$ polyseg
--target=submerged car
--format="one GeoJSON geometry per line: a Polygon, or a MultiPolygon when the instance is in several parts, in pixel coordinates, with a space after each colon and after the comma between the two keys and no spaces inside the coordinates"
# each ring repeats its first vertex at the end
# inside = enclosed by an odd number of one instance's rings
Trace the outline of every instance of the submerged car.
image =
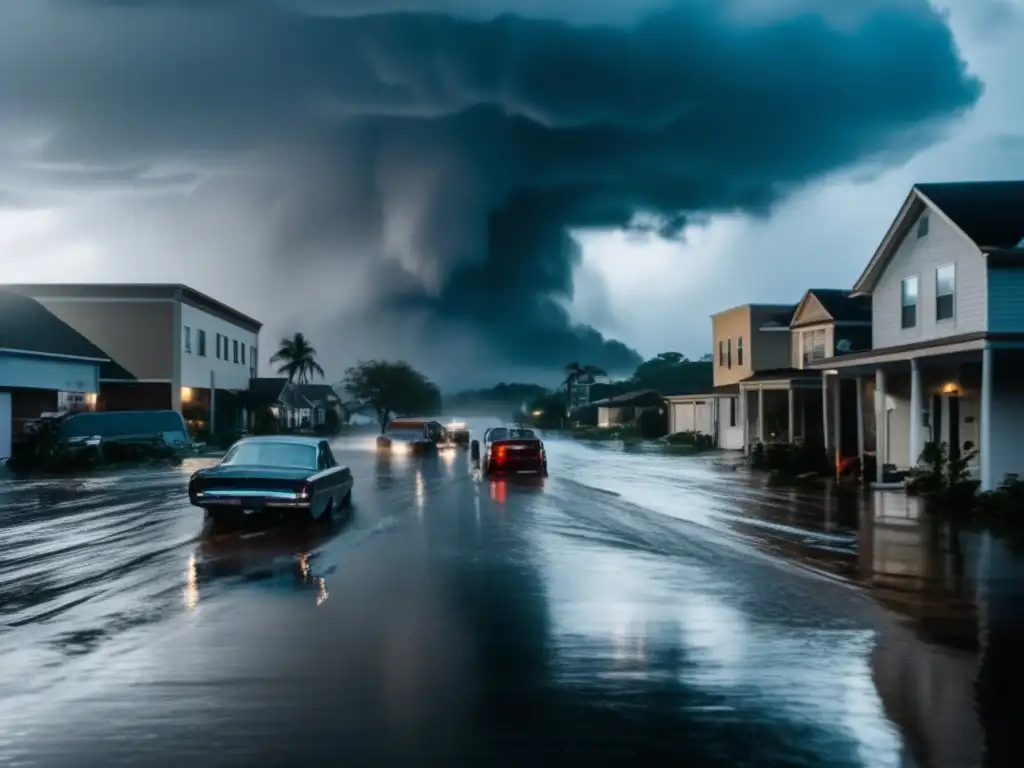
{"type": "Polygon", "coordinates": [[[236,442],[217,465],[197,471],[190,479],[188,490],[191,503],[206,510],[207,515],[215,521],[235,520],[266,511],[282,513],[289,517],[329,522],[335,513],[345,511],[346,517],[350,509],[353,480],[351,471],[337,462],[326,440],[316,437],[284,436],[276,435],[245,438],[236,442]]]}
{"type": "Polygon", "coordinates": [[[503,473],[529,473],[546,477],[548,473],[546,452],[542,441],[532,429],[516,425],[489,429],[484,433],[482,442],[474,440],[471,445],[471,458],[479,464],[483,474],[488,475],[503,473]]]}
{"type": "Polygon", "coordinates": [[[404,418],[393,420],[387,425],[383,434],[377,438],[376,446],[378,451],[391,454],[406,453],[416,454],[435,453],[440,446],[448,443],[447,431],[441,423],[430,419],[404,418]]]}

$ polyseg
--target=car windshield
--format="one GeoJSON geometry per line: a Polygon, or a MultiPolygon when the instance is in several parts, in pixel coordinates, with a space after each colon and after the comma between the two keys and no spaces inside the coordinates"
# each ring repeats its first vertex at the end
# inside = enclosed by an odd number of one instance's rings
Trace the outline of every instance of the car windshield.
{"type": "Polygon", "coordinates": [[[317,468],[317,450],[315,446],[299,443],[260,441],[239,444],[232,449],[224,459],[222,464],[248,465],[310,469],[317,468]]]}
{"type": "Polygon", "coordinates": [[[535,434],[531,429],[517,428],[494,428],[489,434],[489,440],[492,442],[510,440],[528,440],[537,439],[535,434]]]}

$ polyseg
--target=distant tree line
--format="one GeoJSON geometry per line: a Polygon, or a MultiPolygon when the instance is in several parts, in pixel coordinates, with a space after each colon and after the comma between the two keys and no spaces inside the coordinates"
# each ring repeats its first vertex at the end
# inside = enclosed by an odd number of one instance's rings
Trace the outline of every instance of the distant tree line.
{"type": "Polygon", "coordinates": [[[454,412],[460,408],[468,414],[481,409],[503,414],[519,412],[522,403],[526,404],[532,420],[542,426],[557,426],[565,422],[568,414],[571,387],[583,379],[597,380],[590,388],[590,400],[595,401],[640,390],[654,390],[664,396],[702,393],[710,391],[713,385],[713,356],[709,354],[694,362],[679,352],[663,352],[639,365],[630,377],[611,381],[601,381],[606,372],[596,367],[575,361],[565,367],[565,377],[557,388],[547,388],[532,384],[503,383],[491,388],[461,392],[444,398],[445,412],[454,412]]]}

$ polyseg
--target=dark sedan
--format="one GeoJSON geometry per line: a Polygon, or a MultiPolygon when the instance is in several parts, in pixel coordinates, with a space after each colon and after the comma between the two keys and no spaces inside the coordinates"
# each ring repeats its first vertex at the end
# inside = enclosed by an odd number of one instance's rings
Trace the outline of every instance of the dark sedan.
{"type": "Polygon", "coordinates": [[[338,464],[326,440],[315,437],[285,436],[262,436],[242,439],[232,446],[219,464],[193,473],[189,483],[189,497],[192,504],[203,508],[214,521],[235,520],[266,511],[276,511],[292,517],[328,522],[338,512],[349,509],[353,484],[353,478],[349,468],[338,464]]]}
{"type": "Polygon", "coordinates": [[[471,459],[478,463],[483,474],[526,473],[547,477],[548,473],[546,452],[542,441],[533,430],[516,425],[512,426],[492,428],[485,431],[482,442],[474,440],[471,445],[471,459]]]}

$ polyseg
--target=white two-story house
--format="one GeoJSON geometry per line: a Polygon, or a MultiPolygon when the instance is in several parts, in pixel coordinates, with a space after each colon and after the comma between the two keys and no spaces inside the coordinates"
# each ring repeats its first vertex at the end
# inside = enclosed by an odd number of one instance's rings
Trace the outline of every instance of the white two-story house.
{"type": "MultiPolygon", "coordinates": [[[[995,488],[1006,473],[1024,473],[1024,228],[1024,181],[921,184],[912,189],[853,290],[854,295],[871,296],[872,348],[831,359],[810,361],[807,366],[824,371],[826,379],[852,379],[854,404],[835,404],[835,410],[863,414],[854,424],[859,453],[869,449],[866,426],[873,420],[879,482],[886,464],[902,470],[915,465],[927,441],[946,443],[952,452],[978,448],[977,470],[983,489],[995,488]]],[[[842,442],[842,422],[829,426],[833,441],[842,442]]],[[[832,398],[841,399],[839,387],[832,386],[832,398]]]]}

